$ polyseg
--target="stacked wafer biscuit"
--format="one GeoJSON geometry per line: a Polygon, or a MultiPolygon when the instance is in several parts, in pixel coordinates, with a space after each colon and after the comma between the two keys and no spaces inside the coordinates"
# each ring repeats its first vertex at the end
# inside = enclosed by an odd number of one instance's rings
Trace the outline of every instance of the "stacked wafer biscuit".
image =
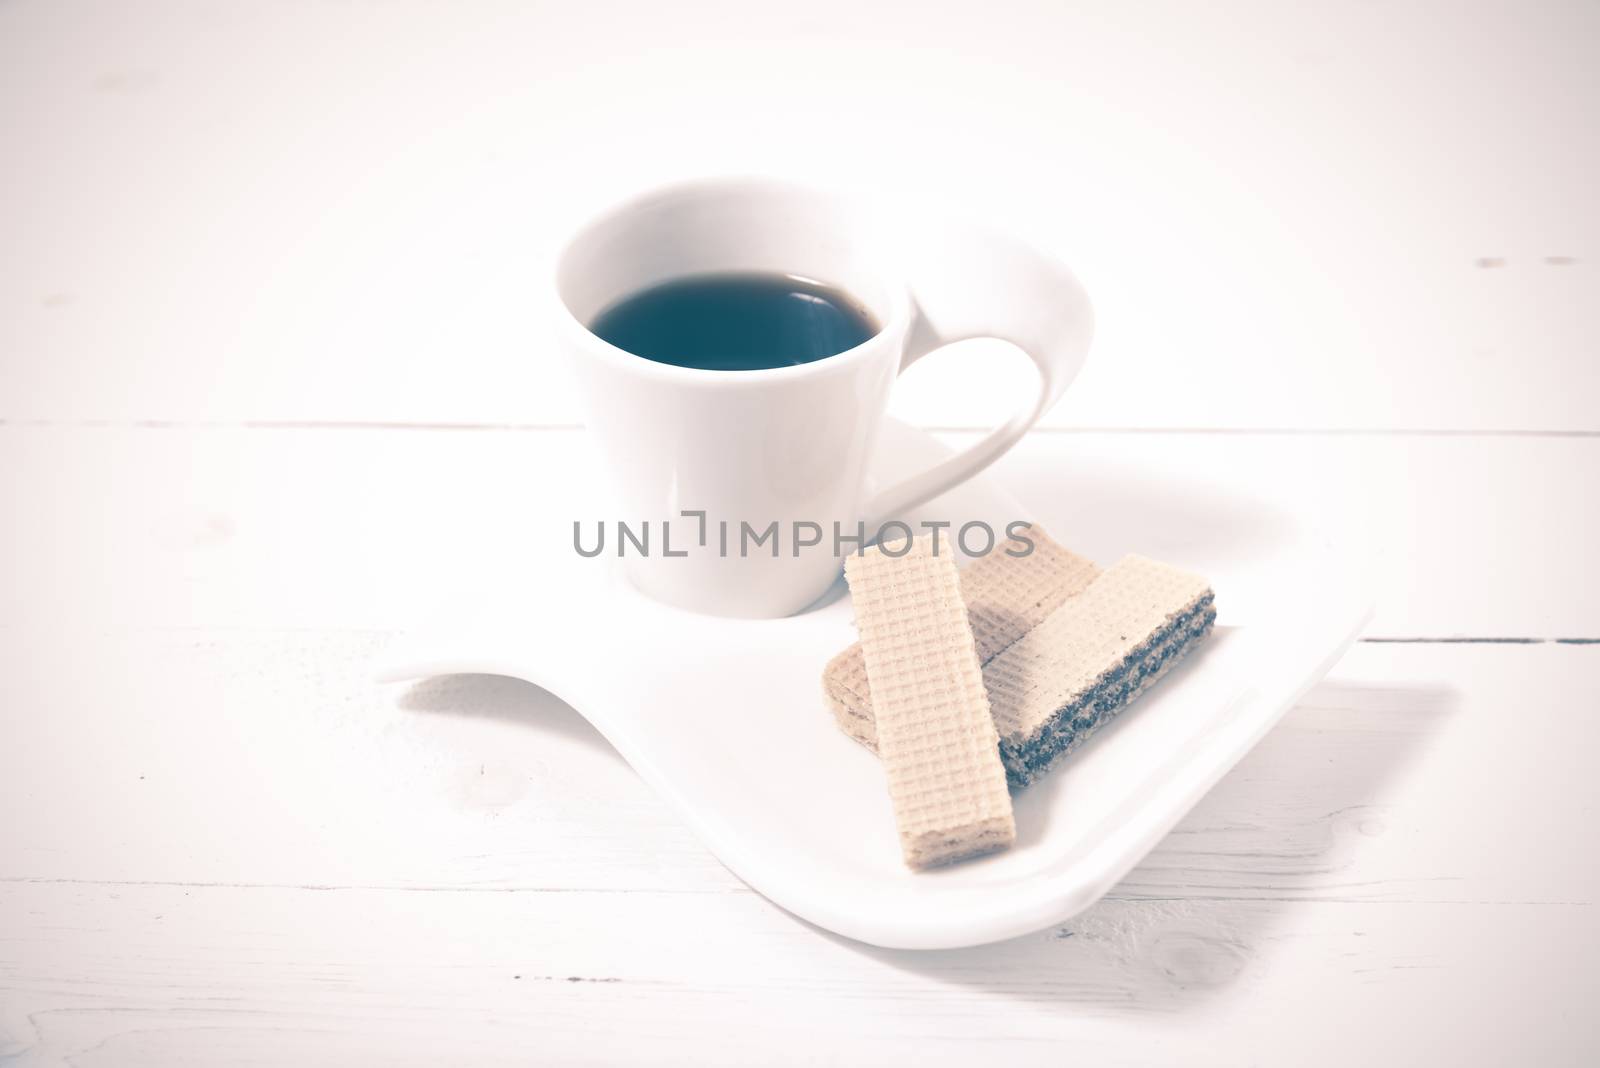
{"type": "Polygon", "coordinates": [[[846,574],[854,602],[865,670],[872,680],[876,733],[907,864],[917,869],[1008,846],[1015,839],[1012,810],[994,724],[952,554],[936,555],[927,540],[917,540],[900,556],[890,556],[876,546],[846,561],[846,574]]]}
{"type": "MultiPolygon", "coordinates": [[[[1020,536],[1013,536],[960,571],[960,587],[980,663],[986,664],[1090,584],[1101,572],[1094,563],[1061,547],[1038,526],[1032,526],[1020,536]]],[[[871,749],[877,749],[871,689],[859,641],[830,660],[823,674],[824,695],[842,730],[871,749]]]]}
{"type": "Polygon", "coordinates": [[[1153,560],[1131,555],[1124,558],[986,665],[984,677],[1008,774],[1019,786],[1031,783],[1162,676],[1210,630],[1215,620],[1213,593],[1204,579],[1153,560]]]}
{"type": "Polygon", "coordinates": [[[1030,784],[1168,671],[1215,623],[1214,597],[1205,579],[1152,560],[1130,555],[1103,572],[1032,528],[961,572],[924,539],[898,558],[875,548],[845,565],[862,640],[833,659],[824,672],[824,694],[842,730],[879,753],[885,763],[907,863],[918,868],[1006,846],[1013,836],[1009,795],[994,786],[997,767],[1014,786],[1030,784]]]}

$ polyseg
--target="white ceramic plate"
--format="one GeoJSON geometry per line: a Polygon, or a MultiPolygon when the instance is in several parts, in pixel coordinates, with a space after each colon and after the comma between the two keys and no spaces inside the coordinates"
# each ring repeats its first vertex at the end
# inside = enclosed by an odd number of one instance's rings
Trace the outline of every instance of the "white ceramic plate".
{"type": "MultiPolygon", "coordinates": [[[[676,806],[721,861],[754,889],[804,920],[864,942],[896,948],[946,948],[993,942],[1059,923],[1090,906],[1128,872],[1341,656],[1369,617],[1370,603],[1319,554],[1279,550],[1256,562],[1235,562],[1224,571],[1168,553],[1169,562],[1208,573],[1216,593],[1220,621],[1212,637],[1140,700],[1040,782],[1016,795],[1017,845],[1007,852],[918,875],[904,868],[881,770],[874,756],[839,732],[821,698],[820,674],[826,661],[856,638],[842,581],[820,607],[795,617],[764,622],[690,615],[644,599],[602,562],[567,556],[473,604],[468,621],[418,632],[379,674],[386,682],[473,671],[519,677],[548,689],[584,715],[653,787],[676,806]]],[[[996,527],[1031,514],[981,476],[919,512],[915,518],[985,519],[996,527]]],[[[928,435],[892,423],[885,431],[874,470],[881,481],[928,464],[942,449],[928,435]]]]}

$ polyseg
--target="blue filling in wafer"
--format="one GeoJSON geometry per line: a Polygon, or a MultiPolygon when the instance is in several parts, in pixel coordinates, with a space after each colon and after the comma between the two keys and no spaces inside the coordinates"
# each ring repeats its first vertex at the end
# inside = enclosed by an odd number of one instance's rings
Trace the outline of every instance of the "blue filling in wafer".
{"type": "Polygon", "coordinates": [[[1173,618],[1127,655],[1120,665],[1103,675],[1095,684],[1057,711],[1050,721],[1021,743],[1001,739],[1000,750],[1010,783],[1017,787],[1029,785],[1065,756],[1081,746],[1096,731],[1181,660],[1214,626],[1216,615],[1213,593],[1208,591],[1183,612],[1173,618]]]}

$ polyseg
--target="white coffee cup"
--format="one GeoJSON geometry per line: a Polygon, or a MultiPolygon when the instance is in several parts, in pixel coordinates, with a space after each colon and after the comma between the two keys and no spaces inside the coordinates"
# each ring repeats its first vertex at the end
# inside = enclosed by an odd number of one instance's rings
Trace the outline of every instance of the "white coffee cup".
{"type": "Polygon", "coordinates": [[[656,599],[691,610],[726,616],[777,617],[800,611],[828,590],[863,523],[869,541],[880,525],[975,474],[1009,450],[1057,399],[1082,366],[1093,330],[1088,295],[1065,266],[1022,241],[970,225],[954,226],[938,218],[913,219],[858,198],[765,179],[734,178],[696,181],[652,191],[605,212],[579,229],[559,253],[555,274],[556,321],[585,397],[588,428],[612,480],[617,515],[572,517],[592,529],[624,522],[634,532],[649,529],[647,548],[615,535],[604,552],[620,555],[634,585],[656,599]],[[716,272],[765,272],[803,276],[843,290],[860,301],[882,327],[874,337],[843,353],[800,365],[758,370],[707,370],[652,361],[607,344],[586,327],[612,303],[665,280],[716,272]],[[979,336],[1010,340],[1033,358],[1039,386],[1010,419],[969,448],[865,499],[864,478],[894,378],[914,361],[945,344],[979,336]],[[778,545],[762,539],[752,551],[743,524],[759,535],[777,523],[778,545]]]}

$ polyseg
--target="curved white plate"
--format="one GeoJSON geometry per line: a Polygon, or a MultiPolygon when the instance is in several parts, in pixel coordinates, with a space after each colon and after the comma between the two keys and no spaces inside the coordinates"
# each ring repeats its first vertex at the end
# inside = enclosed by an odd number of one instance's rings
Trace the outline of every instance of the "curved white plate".
{"type": "MultiPolygon", "coordinates": [[[[904,868],[877,758],[839,732],[821,698],[820,674],[827,659],[855,639],[842,580],[817,609],[791,618],[766,621],[730,620],[685,613],[642,598],[601,560],[553,559],[525,591],[508,587],[473,608],[471,623],[422,632],[379,675],[385,682],[474,671],[518,677],[547,688],[583,714],[653,787],[673,803],[719,858],[751,887],[805,920],[861,941],[895,948],[949,948],[1000,940],[1061,922],[1091,905],[1120,879],[1345,651],[1369,616],[1369,600],[1326,576],[1332,569],[1287,550],[1258,565],[1206,572],[1203,560],[1170,559],[1211,576],[1221,616],[1214,636],[1132,707],[1042,781],[1016,796],[1017,844],[1008,852],[918,875],[904,868]]],[[[1030,514],[981,477],[919,511],[914,519],[986,520],[997,527],[1030,514]]],[[[928,464],[943,448],[926,434],[892,423],[883,432],[875,473],[881,481],[928,464]]]]}

